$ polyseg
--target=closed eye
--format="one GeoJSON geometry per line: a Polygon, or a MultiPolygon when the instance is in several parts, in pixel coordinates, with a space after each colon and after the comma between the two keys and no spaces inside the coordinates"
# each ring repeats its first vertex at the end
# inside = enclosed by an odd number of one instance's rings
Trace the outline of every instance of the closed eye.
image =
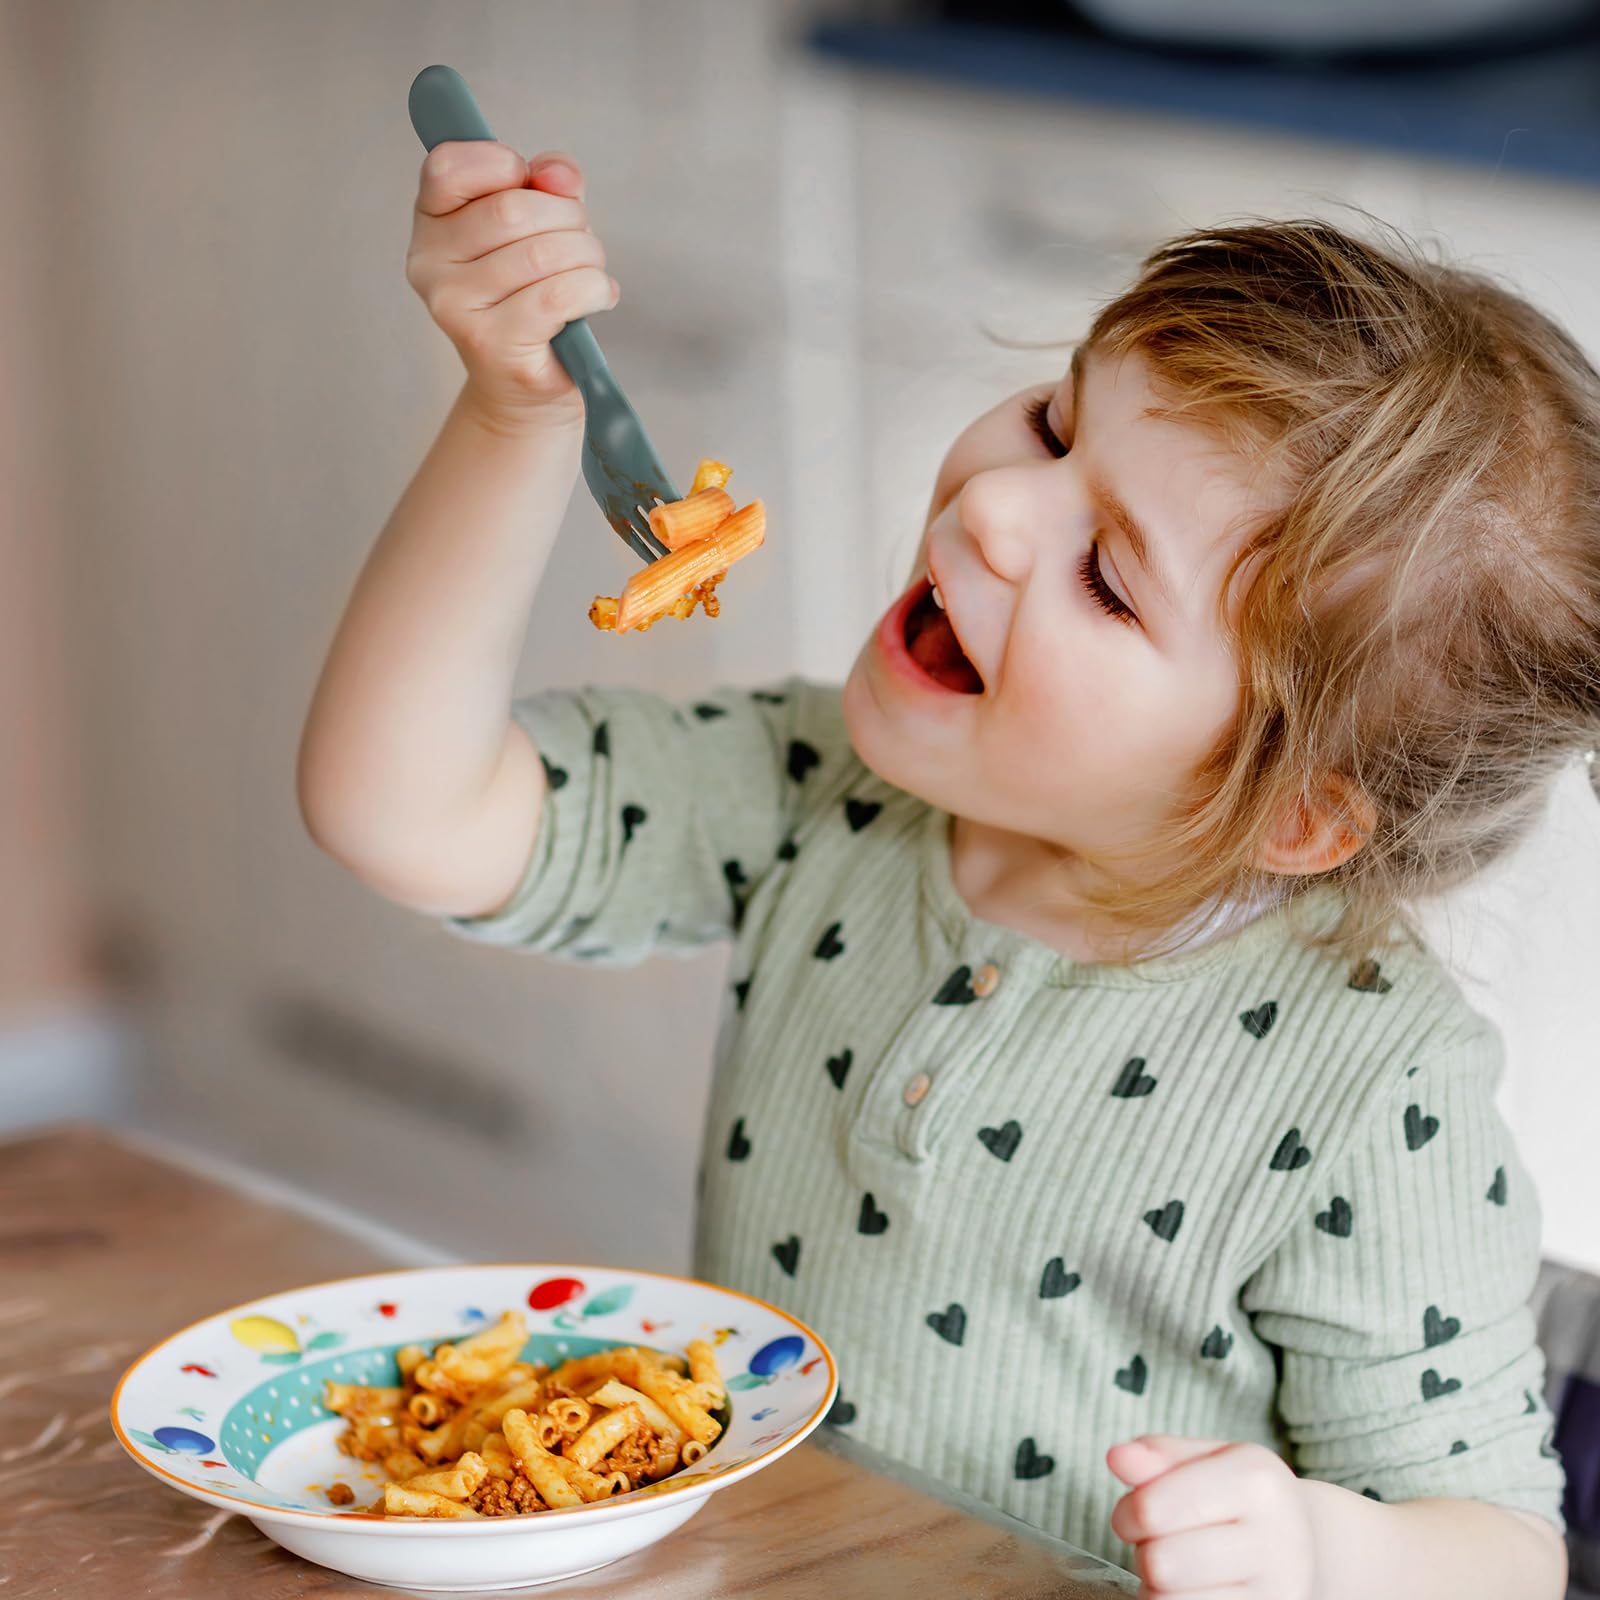
{"type": "MultiPolygon", "coordinates": [[[[1135,614],[1105,581],[1100,567],[1097,542],[1090,545],[1078,562],[1079,579],[1096,604],[1108,614],[1127,625],[1136,625],[1139,621],[1135,614]]],[[[1042,396],[1026,404],[1024,410],[1027,425],[1049,452],[1058,459],[1065,457],[1071,448],[1055,434],[1047,420],[1049,396],[1042,396]]]]}
{"type": "Polygon", "coordinates": [[[1047,419],[1049,396],[1045,395],[1027,403],[1024,409],[1025,418],[1029,428],[1052,455],[1059,459],[1068,455],[1070,447],[1059,438],[1051,428],[1047,419]]]}

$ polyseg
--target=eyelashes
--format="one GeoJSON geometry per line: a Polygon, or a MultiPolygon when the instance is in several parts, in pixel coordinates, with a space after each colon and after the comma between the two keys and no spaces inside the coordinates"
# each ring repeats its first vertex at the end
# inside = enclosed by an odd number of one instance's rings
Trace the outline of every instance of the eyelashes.
{"type": "Polygon", "coordinates": [[[1137,622],[1136,616],[1105,582],[1098,563],[1098,541],[1090,545],[1078,562],[1078,572],[1085,588],[1098,606],[1119,621],[1132,626],[1137,622]]]}
{"type": "Polygon", "coordinates": [[[1049,398],[1047,394],[1025,404],[1024,413],[1027,426],[1052,455],[1059,459],[1066,456],[1070,449],[1052,430],[1047,419],[1049,398]]]}
{"type": "MultiPolygon", "coordinates": [[[[1099,565],[1098,542],[1093,542],[1077,563],[1079,578],[1094,603],[1110,616],[1126,625],[1137,625],[1138,618],[1105,581],[1099,565]]],[[[1070,447],[1055,434],[1047,420],[1049,396],[1041,396],[1025,404],[1024,417],[1030,430],[1053,456],[1060,460],[1069,453],[1070,447]]]]}

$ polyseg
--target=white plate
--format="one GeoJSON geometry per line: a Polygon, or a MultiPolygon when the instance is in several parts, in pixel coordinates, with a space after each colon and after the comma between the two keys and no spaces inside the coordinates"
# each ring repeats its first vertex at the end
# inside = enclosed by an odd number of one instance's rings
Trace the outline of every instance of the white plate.
{"type": "Polygon", "coordinates": [[[708,1497],[776,1461],[817,1426],[834,1400],[838,1381],[832,1354],[809,1327],[763,1301],[691,1279],[562,1263],[428,1268],[364,1276],[293,1290],[225,1310],[164,1340],[127,1369],[113,1397],[110,1414],[117,1437],[138,1463],[179,1491],[248,1517],[267,1537],[310,1560],[371,1582],[444,1591],[483,1591],[554,1581],[608,1564],[651,1544],[691,1518],[708,1497]],[[334,1442],[344,1423],[322,1406],[323,1382],[397,1383],[394,1352],[405,1343],[433,1344],[474,1332],[513,1307],[525,1311],[531,1334],[523,1358],[550,1363],[612,1345],[644,1344],[678,1352],[693,1337],[711,1340],[728,1387],[730,1415],[723,1433],[700,1462],[640,1491],[601,1502],[518,1517],[447,1521],[381,1517],[360,1511],[378,1496],[382,1470],[339,1453],[334,1442]],[[334,1482],[350,1484],[357,1506],[336,1508],[325,1495],[334,1482]]]}

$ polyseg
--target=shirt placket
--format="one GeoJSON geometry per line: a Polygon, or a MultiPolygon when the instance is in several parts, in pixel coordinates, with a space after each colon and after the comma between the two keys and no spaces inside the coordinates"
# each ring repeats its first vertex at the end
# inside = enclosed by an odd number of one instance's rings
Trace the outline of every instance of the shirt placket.
{"type": "Polygon", "coordinates": [[[1055,962],[1049,951],[1018,949],[988,925],[974,924],[963,935],[943,969],[928,969],[918,997],[887,1048],[857,1114],[856,1134],[914,1164],[933,1157],[951,1122],[1005,1049],[1021,1014],[1055,962]]]}

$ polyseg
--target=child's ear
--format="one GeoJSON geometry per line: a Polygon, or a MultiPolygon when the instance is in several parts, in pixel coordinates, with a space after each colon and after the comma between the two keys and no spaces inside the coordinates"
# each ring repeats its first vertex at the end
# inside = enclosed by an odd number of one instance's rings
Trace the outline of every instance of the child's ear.
{"type": "Polygon", "coordinates": [[[1286,875],[1304,875],[1331,870],[1358,852],[1376,825],[1376,813],[1369,800],[1347,779],[1338,774],[1326,774],[1311,804],[1299,799],[1289,808],[1271,837],[1259,850],[1256,864],[1265,870],[1286,875]]]}

